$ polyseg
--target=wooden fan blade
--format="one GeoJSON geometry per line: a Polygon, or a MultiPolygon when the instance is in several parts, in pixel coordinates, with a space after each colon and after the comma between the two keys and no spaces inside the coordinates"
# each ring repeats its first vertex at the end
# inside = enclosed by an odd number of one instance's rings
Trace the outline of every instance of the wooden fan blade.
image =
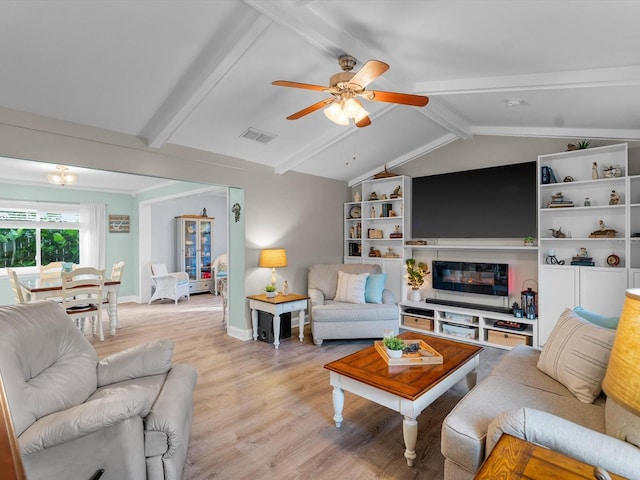
{"type": "Polygon", "coordinates": [[[295,120],[300,118],[322,108],[329,105],[334,102],[335,98],[328,98],[314,104],[287,117],[285,117],[289,120],[295,120]]]}
{"type": "Polygon", "coordinates": [[[374,101],[409,105],[416,106],[423,106],[427,105],[429,98],[425,96],[409,94],[393,92],[377,91],[369,91],[366,93],[372,93],[372,96],[365,95],[364,98],[374,101]]]}
{"type": "Polygon", "coordinates": [[[349,82],[349,84],[355,84],[364,89],[369,84],[389,69],[389,65],[383,62],[376,60],[369,60],[355,75],[349,82]]]}
{"type": "Polygon", "coordinates": [[[280,86],[297,88],[310,90],[323,91],[328,90],[328,87],[317,85],[302,83],[283,80],[279,80],[272,82],[273,85],[280,86]]]}
{"type": "Polygon", "coordinates": [[[361,119],[357,122],[355,123],[357,127],[365,127],[371,124],[372,123],[370,118],[368,117],[370,116],[365,116],[365,117],[361,119]]]}

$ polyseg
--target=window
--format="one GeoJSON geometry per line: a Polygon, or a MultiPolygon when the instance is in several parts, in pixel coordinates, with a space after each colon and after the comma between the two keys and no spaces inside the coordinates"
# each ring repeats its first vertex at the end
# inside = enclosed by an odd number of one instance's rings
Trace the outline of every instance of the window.
{"type": "Polygon", "coordinates": [[[4,201],[0,199],[0,268],[38,267],[56,261],[79,263],[79,247],[80,229],[79,216],[80,204],[57,204],[49,203],[4,201]]]}

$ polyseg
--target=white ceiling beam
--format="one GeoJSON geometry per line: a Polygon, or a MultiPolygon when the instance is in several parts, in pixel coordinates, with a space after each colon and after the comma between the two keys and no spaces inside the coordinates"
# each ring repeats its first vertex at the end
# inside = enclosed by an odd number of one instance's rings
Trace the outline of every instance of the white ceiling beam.
{"type": "Polygon", "coordinates": [[[272,23],[269,19],[253,11],[238,22],[229,22],[228,30],[216,32],[194,62],[140,133],[150,147],[159,148],[166,144],[173,133],[227,74],[236,63],[267,28],[272,23]]]}
{"type": "Polygon", "coordinates": [[[468,121],[463,118],[453,110],[445,106],[435,98],[430,98],[426,107],[417,109],[417,111],[439,125],[463,139],[469,139],[472,135],[470,129],[471,127],[468,121]]]}
{"type": "Polygon", "coordinates": [[[540,90],[608,86],[640,85],[640,66],[628,66],[626,67],[595,69],[561,72],[476,78],[458,79],[439,81],[424,81],[414,83],[414,91],[428,95],[446,95],[501,92],[529,90],[540,90]]]}
{"type": "Polygon", "coordinates": [[[471,128],[472,135],[507,136],[530,137],[559,138],[567,138],[580,139],[584,138],[593,139],[604,139],[626,141],[640,141],[640,130],[636,129],[602,129],[580,128],[559,128],[555,127],[551,128],[533,127],[489,127],[475,126],[471,128]]]}

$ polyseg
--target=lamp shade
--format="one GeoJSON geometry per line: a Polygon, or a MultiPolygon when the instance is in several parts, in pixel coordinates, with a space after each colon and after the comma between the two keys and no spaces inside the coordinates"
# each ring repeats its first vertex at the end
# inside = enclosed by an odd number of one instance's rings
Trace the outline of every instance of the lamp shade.
{"type": "Polygon", "coordinates": [[[640,289],[631,289],[626,291],[626,295],[607,369],[603,382],[603,389],[607,395],[636,415],[640,415],[640,289]]]}
{"type": "Polygon", "coordinates": [[[287,267],[288,263],[287,262],[286,249],[263,249],[261,252],[259,262],[259,267],[270,268],[276,268],[287,267]]]}

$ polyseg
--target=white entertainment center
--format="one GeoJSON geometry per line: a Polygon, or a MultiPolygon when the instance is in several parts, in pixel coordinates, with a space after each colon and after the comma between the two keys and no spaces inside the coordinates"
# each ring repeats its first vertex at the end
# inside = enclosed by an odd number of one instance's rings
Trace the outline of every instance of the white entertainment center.
{"type": "Polygon", "coordinates": [[[538,226],[536,246],[525,246],[522,239],[442,239],[430,238],[425,245],[409,244],[411,224],[411,178],[402,176],[362,182],[362,201],[345,203],[345,262],[378,262],[390,273],[387,282],[398,298],[400,307],[400,327],[407,330],[454,338],[500,348],[510,348],[519,344],[541,347],[563,309],[578,305],[603,315],[611,316],[620,311],[625,288],[640,286],[640,186],[640,172],[629,172],[627,143],[548,155],[540,155],[537,162],[537,203],[538,226]],[[406,258],[415,258],[431,266],[433,260],[505,263],[509,264],[509,297],[502,297],[433,290],[430,274],[421,290],[423,300],[419,302],[409,300],[405,269],[406,258]],[[508,311],[514,302],[520,303],[521,291],[528,287],[538,291],[538,319],[516,317],[508,311]],[[403,198],[393,200],[393,208],[398,218],[378,218],[371,208],[387,200],[390,193],[397,185],[402,185],[403,198]],[[357,221],[348,214],[354,206],[360,207],[362,239],[350,238],[349,229],[357,221]],[[586,251],[593,254],[595,266],[571,265],[572,257],[586,251]],[[615,237],[590,237],[591,232],[599,229],[600,221],[616,229],[615,237]],[[573,201],[573,206],[560,207],[548,205],[558,190],[573,201]],[[552,167],[558,184],[542,183],[542,166],[552,167]],[[368,257],[371,248],[386,252],[389,246],[398,258],[368,257]],[[620,196],[619,204],[609,205],[610,190],[615,190],[620,196]],[[388,238],[395,225],[399,225],[404,238],[388,238]],[[610,178],[602,173],[602,167],[619,167],[610,178]],[[381,238],[369,238],[369,228],[382,230],[381,238]],[[371,192],[386,195],[385,200],[369,200],[371,192]],[[566,237],[555,237],[551,231],[560,228],[566,233],[566,237]],[[360,256],[348,255],[354,252],[352,243],[360,246],[360,256]],[[549,253],[554,255],[561,264],[549,264],[549,253]],[[597,164],[598,178],[592,173],[593,161],[597,164]],[[589,206],[583,205],[586,197],[593,203],[589,206]],[[518,322],[517,330],[515,326],[503,322],[518,322]],[[619,260],[614,266],[611,258],[619,260]]]}

